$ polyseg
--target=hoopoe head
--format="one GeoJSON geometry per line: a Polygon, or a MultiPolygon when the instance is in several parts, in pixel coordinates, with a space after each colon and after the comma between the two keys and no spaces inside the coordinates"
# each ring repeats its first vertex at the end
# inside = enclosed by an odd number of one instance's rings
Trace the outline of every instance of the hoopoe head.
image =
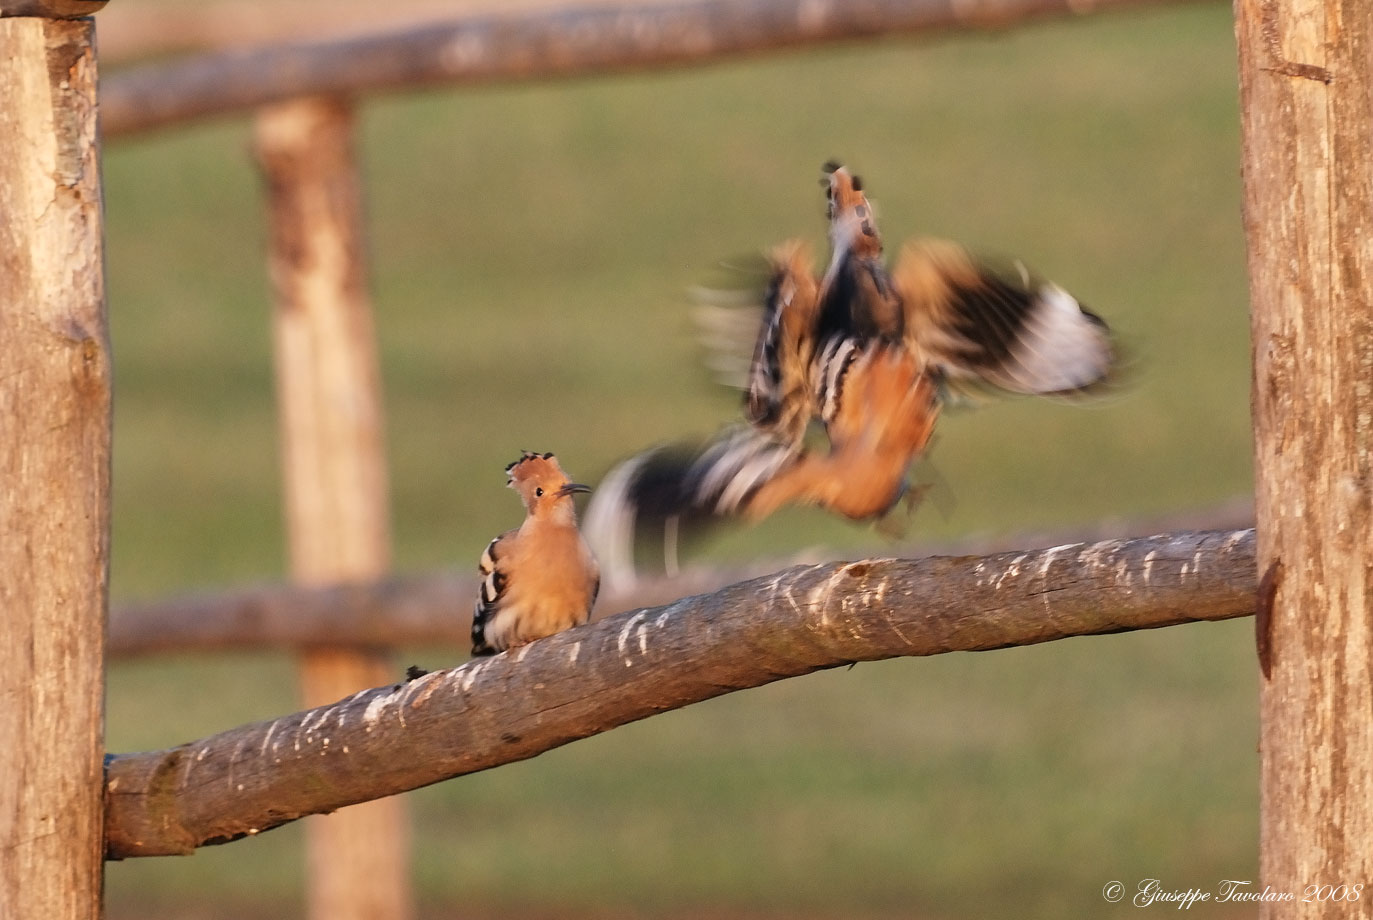
{"type": "Polygon", "coordinates": [[[876,258],[882,254],[882,244],[871,206],[865,195],[861,179],[836,162],[831,160],[823,166],[827,203],[827,216],[830,222],[831,244],[836,253],[842,250],[852,252],[854,256],[876,258]]]}
{"type": "Polygon", "coordinates": [[[588,486],[573,482],[562,469],[553,453],[540,453],[524,451],[520,458],[505,466],[508,479],[507,486],[518,491],[528,514],[535,516],[551,513],[560,508],[571,508],[573,493],[591,491],[588,486]]]}

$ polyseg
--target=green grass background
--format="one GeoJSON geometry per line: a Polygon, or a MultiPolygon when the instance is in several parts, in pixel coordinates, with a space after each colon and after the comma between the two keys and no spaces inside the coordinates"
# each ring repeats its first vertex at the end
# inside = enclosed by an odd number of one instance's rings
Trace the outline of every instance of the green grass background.
{"type": "MultiPolygon", "coordinates": [[[[520,517],[500,470],[522,448],[554,450],[577,477],[594,479],[618,457],[663,439],[706,433],[736,413],[736,396],[713,385],[699,363],[686,290],[721,276],[721,263],[794,235],[824,241],[818,165],[836,156],[864,175],[890,244],[923,232],[1022,257],[1111,320],[1129,347],[1128,385],[1086,406],[1020,400],[946,415],[933,458],[951,502],[917,513],[913,539],[998,534],[1208,506],[1250,492],[1247,330],[1234,52],[1229,7],[1207,4],[1095,17],[983,35],[862,44],[675,72],[384,98],[363,105],[359,139],[367,187],[373,288],[386,391],[397,568],[472,567],[485,541],[520,517]]],[[[1242,622],[860,666],[761,688],[650,719],[524,762],[415,793],[416,879],[429,916],[1120,917],[1099,896],[1107,881],[1207,887],[1256,874],[1256,699],[1249,626],[1242,622]]],[[[109,144],[105,158],[110,302],[116,358],[114,593],[116,601],[283,576],[262,201],[245,122],[231,120],[109,144]]],[[[270,654],[112,664],[107,729],[111,750],[156,748],[297,708],[289,658],[270,654]]],[[[299,826],[185,857],[111,864],[106,878],[111,917],[297,916],[302,906],[299,826]]],[[[705,552],[733,559],[826,546],[834,557],[894,550],[874,533],[806,510],[716,539],[705,552]]],[[[429,665],[462,660],[461,649],[409,650],[429,665]]],[[[1197,916],[1246,916],[1201,904],[1197,916]]]]}

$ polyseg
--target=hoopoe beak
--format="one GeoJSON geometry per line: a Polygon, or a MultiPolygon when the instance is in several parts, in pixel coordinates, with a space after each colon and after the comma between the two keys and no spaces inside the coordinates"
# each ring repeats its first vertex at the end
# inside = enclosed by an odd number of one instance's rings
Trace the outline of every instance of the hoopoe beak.
{"type": "Polygon", "coordinates": [[[569,482],[560,487],[555,494],[558,498],[578,492],[587,493],[592,491],[590,487],[583,484],[569,482]]]}

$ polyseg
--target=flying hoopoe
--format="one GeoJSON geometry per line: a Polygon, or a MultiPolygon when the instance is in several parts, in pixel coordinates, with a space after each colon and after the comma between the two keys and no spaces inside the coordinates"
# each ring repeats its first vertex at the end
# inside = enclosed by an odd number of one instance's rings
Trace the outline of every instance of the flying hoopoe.
{"type": "Polygon", "coordinates": [[[478,567],[482,580],[474,612],[472,628],[473,656],[491,655],[586,623],[599,591],[600,577],[597,562],[578,530],[573,494],[592,491],[586,486],[570,481],[553,454],[527,452],[507,466],[508,486],[519,492],[527,514],[521,527],[506,532],[491,541],[483,553],[478,567]]]}
{"type": "Polygon", "coordinates": [[[1034,395],[1080,393],[1104,379],[1113,367],[1114,349],[1107,325],[1060,287],[1037,279],[1020,262],[1001,272],[973,258],[961,245],[923,238],[906,244],[890,272],[883,261],[883,243],[861,181],[837,163],[827,163],[824,172],[831,257],[821,277],[815,278],[806,246],[793,240],[772,252],[761,321],[745,386],[743,426],[731,427],[701,448],[657,447],[630,459],[608,473],[587,513],[588,529],[612,573],[631,577],[633,536],[644,522],[656,522],[673,534],[684,524],[731,515],[758,521],[788,503],[812,504],[857,520],[885,515],[905,493],[910,465],[927,447],[940,410],[952,391],[979,388],[1034,395]],[[828,446],[810,447],[806,434],[817,420],[828,446]]]}

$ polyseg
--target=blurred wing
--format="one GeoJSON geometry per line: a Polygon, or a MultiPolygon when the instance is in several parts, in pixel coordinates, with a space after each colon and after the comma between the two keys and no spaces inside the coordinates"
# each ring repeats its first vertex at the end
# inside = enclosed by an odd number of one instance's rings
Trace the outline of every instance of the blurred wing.
{"type": "Polygon", "coordinates": [[[693,303],[692,320],[698,340],[703,350],[703,362],[719,383],[740,390],[745,389],[754,347],[763,313],[762,293],[775,268],[762,252],[734,257],[721,262],[717,271],[705,282],[690,289],[689,296],[693,303]]]}
{"type": "Polygon", "coordinates": [[[752,497],[803,451],[742,424],[725,430],[704,445],[679,445],[654,448],[621,462],[606,475],[591,495],[582,531],[601,564],[601,572],[611,584],[633,583],[637,545],[674,545],[679,534],[697,532],[741,513],[752,497]]]}
{"type": "Polygon", "coordinates": [[[811,272],[809,252],[803,244],[793,241],[778,248],[772,255],[773,272],[765,295],[763,314],[749,370],[745,399],[745,416],[752,425],[790,444],[799,443],[815,410],[810,387],[810,366],[815,348],[815,327],[818,304],[817,284],[811,272]]]}
{"type": "Polygon", "coordinates": [[[700,288],[692,291],[692,297],[696,302],[692,315],[698,339],[704,352],[703,361],[715,380],[722,385],[741,390],[748,389],[755,342],[765,313],[757,302],[757,293],[727,292],[700,288]]]}
{"type": "Polygon", "coordinates": [[[972,378],[1013,393],[1044,394],[1080,392],[1103,380],[1113,368],[1114,351],[1108,326],[1060,287],[1036,279],[1018,262],[1008,272],[997,272],[974,260],[964,248],[948,241],[918,240],[904,246],[892,278],[904,306],[906,343],[953,382],[972,378]]]}

